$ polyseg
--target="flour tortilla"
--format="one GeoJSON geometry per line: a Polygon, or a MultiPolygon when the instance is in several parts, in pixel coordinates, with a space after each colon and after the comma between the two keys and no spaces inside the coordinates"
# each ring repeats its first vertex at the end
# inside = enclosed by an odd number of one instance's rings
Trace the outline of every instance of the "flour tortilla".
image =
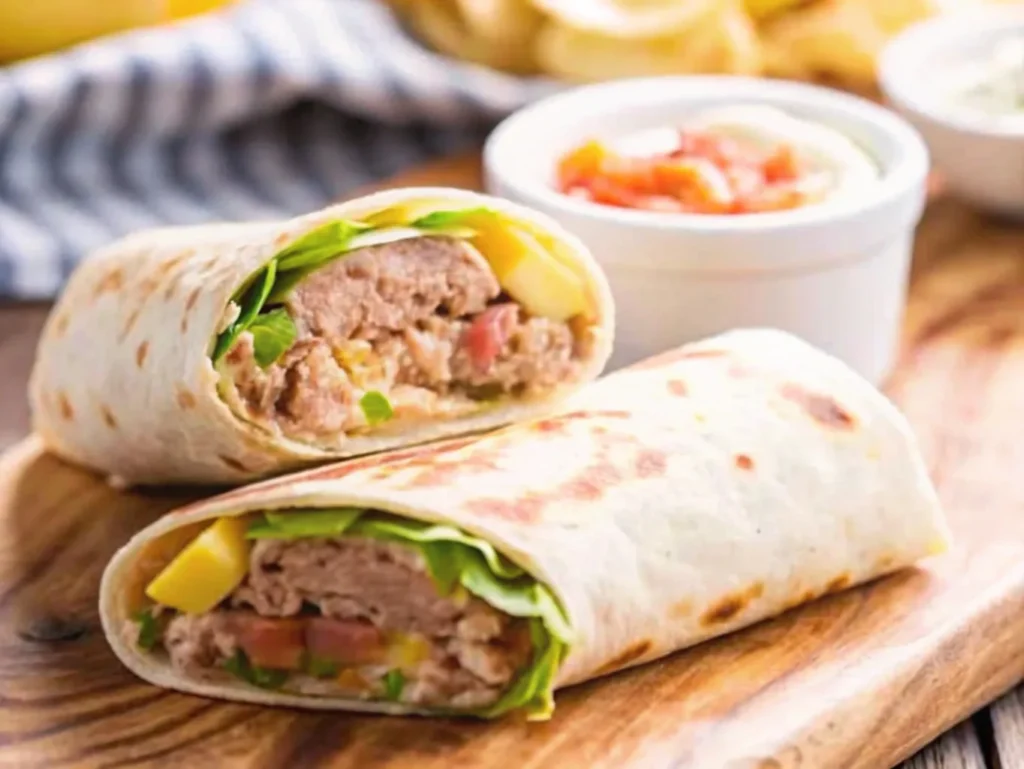
{"type": "Polygon", "coordinates": [[[164,229],[131,236],[92,255],[75,272],[44,328],[30,385],[34,427],[50,450],[69,460],[96,469],[124,484],[181,483],[236,484],[332,460],[488,429],[543,413],[572,391],[599,374],[610,354],[614,327],[613,305],[606,279],[584,245],[550,218],[502,200],[461,190],[434,188],[409,188],[373,194],[288,221],[164,229]],[[218,375],[208,355],[229,301],[243,282],[282,249],[307,232],[339,218],[360,219],[390,207],[416,200],[439,200],[452,209],[487,206],[557,245],[559,259],[582,278],[593,307],[594,342],[578,380],[531,400],[509,400],[461,417],[414,423],[388,422],[366,435],[352,437],[336,452],[297,442],[236,417],[217,392],[218,375]]]}
{"type": "Polygon", "coordinates": [[[556,678],[561,687],[635,665],[742,627],[817,597],[904,567],[948,547],[948,531],[920,454],[905,419],[886,398],[838,361],[782,332],[744,329],[686,347],[608,377],[576,394],[553,416],[482,436],[331,466],[241,489],[169,514],[142,531],[114,556],[102,579],[100,610],[107,638],[120,659],[140,677],[159,686],[228,699],[308,708],[417,713],[404,705],[301,696],[258,690],[241,683],[201,683],[181,677],[162,656],[139,651],[125,621],[144,603],[144,586],[203,524],[216,518],[276,508],[361,506],[425,521],[446,522],[487,540],[552,590],[566,611],[576,638],[556,678]]]}

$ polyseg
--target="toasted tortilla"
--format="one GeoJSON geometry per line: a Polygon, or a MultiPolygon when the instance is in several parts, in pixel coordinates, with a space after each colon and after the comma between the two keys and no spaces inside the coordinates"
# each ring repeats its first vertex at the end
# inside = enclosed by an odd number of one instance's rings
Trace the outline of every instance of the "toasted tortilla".
{"type": "Polygon", "coordinates": [[[541,414],[601,371],[611,351],[614,325],[613,304],[606,279],[584,245],[550,218],[505,201],[462,190],[431,188],[384,191],[288,221],[164,229],[130,236],[90,256],[76,271],[43,330],[29,387],[34,427],[51,452],[111,476],[121,484],[185,483],[236,484],[319,463],[487,429],[541,414]],[[307,232],[338,219],[362,219],[389,208],[419,201],[438,202],[438,209],[488,207],[553,246],[552,255],[581,279],[590,303],[592,342],[578,379],[531,399],[506,399],[461,416],[413,422],[393,421],[350,438],[334,451],[295,441],[237,416],[217,391],[219,375],[211,360],[211,346],[224,325],[225,310],[243,282],[307,232]]]}
{"type": "Polygon", "coordinates": [[[146,602],[144,587],[208,521],[266,510],[355,506],[431,522],[445,522],[486,541],[553,591],[569,620],[574,638],[554,681],[559,688],[643,663],[746,626],[818,597],[908,566],[947,547],[949,535],[926,469],[906,420],[886,398],[840,362],[783,332],[745,329],[690,345],[609,376],[574,395],[553,415],[485,435],[360,459],[258,484],[172,512],[139,533],[113,557],[101,581],[100,611],[107,638],[122,663],[151,684],[202,695],[274,705],[384,712],[424,712],[405,705],[260,690],[233,680],[204,683],[181,676],[164,656],[139,650],[129,620],[146,602]]]}

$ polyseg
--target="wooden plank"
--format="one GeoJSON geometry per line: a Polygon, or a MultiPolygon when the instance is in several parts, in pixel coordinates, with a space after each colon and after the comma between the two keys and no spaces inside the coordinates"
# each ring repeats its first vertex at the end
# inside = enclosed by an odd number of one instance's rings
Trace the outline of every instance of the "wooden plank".
{"type": "MultiPolygon", "coordinates": [[[[488,724],[301,713],[211,702],[151,689],[119,667],[99,633],[95,609],[96,581],[106,557],[132,531],[183,498],[115,493],[90,476],[47,457],[29,440],[0,460],[0,767],[197,764],[235,766],[532,767],[825,767],[864,769],[894,765],[1021,679],[1024,667],[1019,641],[1024,629],[1024,520],[1017,513],[1024,489],[1015,486],[1019,419],[1024,416],[1024,320],[1017,309],[1024,292],[1023,235],[988,223],[954,204],[942,203],[930,214],[921,231],[903,360],[890,388],[920,435],[959,541],[954,552],[918,569],[813,604],[776,620],[651,665],[559,693],[559,713],[551,723],[531,726],[509,721],[488,724]]],[[[977,736],[968,725],[912,760],[921,766],[978,767],[977,736]]],[[[475,159],[466,159],[404,178],[405,183],[477,184],[475,159]]]]}
{"type": "Polygon", "coordinates": [[[1008,694],[992,705],[990,711],[995,749],[995,769],[1018,769],[1024,766],[1024,686],[1008,694]]]}
{"type": "Polygon", "coordinates": [[[29,420],[25,391],[32,360],[35,352],[35,346],[48,310],[48,305],[34,303],[26,304],[0,304],[0,450],[5,449],[28,432],[29,420]]]}
{"type": "Polygon", "coordinates": [[[987,769],[986,761],[977,734],[971,721],[966,720],[942,736],[904,764],[903,769],[987,769]]]}

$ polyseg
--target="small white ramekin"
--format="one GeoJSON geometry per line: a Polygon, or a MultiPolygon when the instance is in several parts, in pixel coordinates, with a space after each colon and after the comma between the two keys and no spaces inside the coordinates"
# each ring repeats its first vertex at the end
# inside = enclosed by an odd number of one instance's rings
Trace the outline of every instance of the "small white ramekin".
{"type": "Polygon", "coordinates": [[[1016,6],[964,11],[942,16],[914,25],[897,37],[884,49],[879,68],[880,85],[887,98],[922,134],[950,193],[993,213],[1018,217],[1024,216],[1024,120],[1012,126],[989,124],[962,114],[946,103],[941,88],[948,84],[947,72],[959,62],[975,57],[983,61],[1000,37],[1024,37],[1024,7],[1016,6]]]}
{"type": "Polygon", "coordinates": [[[925,205],[928,153],[918,133],[897,115],[871,102],[824,88],[786,82],[734,77],[700,76],[615,81],[570,90],[533,104],[506,119],[489,137],[483,154],[486,189],[549,214],[584,240],[608,274],[617,305],[616,351],[609,366],[624,365],[668,348],[732,328],[762,326],[786,329],[844,360],[873,383],[881,383],[893,365],[898,347],[914,231],[925,205]],[[834,127],[858,143],[880,166],[883,178],[859,197],[778,213],[726,216],[665,214],[608,207],[565,196],[554,188],[557,159],[589,137],[611,139],[645,129],[674,125],[701,108],[734,103],[771,104],[798,116],[834,127]]]}

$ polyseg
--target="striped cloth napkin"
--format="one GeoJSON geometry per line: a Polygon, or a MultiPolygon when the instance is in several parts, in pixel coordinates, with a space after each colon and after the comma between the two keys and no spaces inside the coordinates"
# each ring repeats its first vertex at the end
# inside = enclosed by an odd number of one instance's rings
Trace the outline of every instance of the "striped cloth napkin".
{"type": "Polygon", "coordinates": [[[386,8],[372,0],[249,0],[230,11],[163,28],[134,32],[0,69],[0,298],[48,298],[57,292],[79,259],[93,248],[129,232],[158,225],[271,218],[313,210],[355,188],[416,163],[478,143],[497,119],[554,87],[550,82],[517,79],[432,54],[407,36],[386,8]]]}

